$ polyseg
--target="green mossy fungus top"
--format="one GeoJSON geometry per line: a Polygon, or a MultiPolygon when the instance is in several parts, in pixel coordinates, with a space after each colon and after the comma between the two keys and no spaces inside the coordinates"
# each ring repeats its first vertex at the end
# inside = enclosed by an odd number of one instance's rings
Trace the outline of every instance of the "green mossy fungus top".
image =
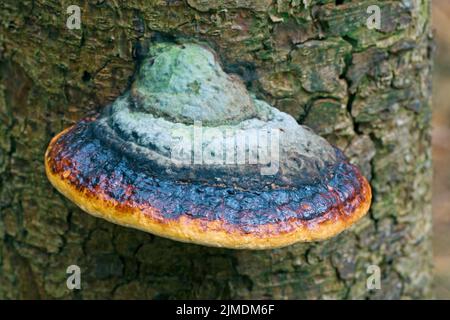
{"type": "Polygon", "coordinates": [[[255,117],[257,112],[254,100],[248,93],[244,84],[238,77],[224,72],[212,51],[201,45],[189,43],[179,44],[158,43],[150,49],[149,55],[144,61],[132,89],[133,94],[138,101],[138,109],[167,119],[176,122],[191,124],[195,121],[200,121],[205,125],[235,124],[247,119],[255,117]]]}

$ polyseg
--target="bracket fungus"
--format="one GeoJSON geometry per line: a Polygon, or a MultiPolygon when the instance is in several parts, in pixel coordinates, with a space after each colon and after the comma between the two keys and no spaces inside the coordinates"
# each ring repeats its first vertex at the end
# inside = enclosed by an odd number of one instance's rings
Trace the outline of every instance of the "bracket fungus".
{"type": "Polygon", "coordinates": [[[93,215],[124,226],[140,229],[166,238],[210,246],[245,249],[265,249],[286,246],[294,243],[327,239],[343,231],[367,213],[371,200],[371,187],[358,169],[347,161],[342,152],[306,127],[300,125],[291,116],[276,109],[249,93],[239,77],[224,72],[214,52],[206,46],[192,43],[159,43],[152,46],[142,64],[130,89],[96,116],[84,119],[60,133],[51,140],[45,156],[46,173],[53,186],[82,209],[93,215]]]}

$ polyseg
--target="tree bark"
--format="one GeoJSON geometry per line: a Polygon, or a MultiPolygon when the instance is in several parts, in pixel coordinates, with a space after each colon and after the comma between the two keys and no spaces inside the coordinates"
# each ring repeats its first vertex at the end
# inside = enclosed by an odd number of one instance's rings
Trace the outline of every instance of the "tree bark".
{"type": "Polygon", "coordinates": [[[430,5],[428,0],[398,1],[376,1],[381,10],[381,29],[369,29],[366,23],[372,1],[293,0],[232,0],[100,1],[22,1],[6,0],[1,2],[0,75],[0,298],[141,298],[150,299],[183,298],[430,298],[431,269],[430,144],[430,5]],[[369,215],[349,230],[330,240],[318,243],[299,244],[276,250],[258,251],[237,251],[179,243],[115,225],[85,214],[53,189],[44,175],[43,154],[51,137],[87,114],[99,110],[126,90],[138,62],[152,38],[161,36],[202,38],[217,49],[227,71],[241,74],[252,92],[293,116],[341,148],[371,181],[375,198],[369,215]],[[66,7],[77,2],[81,9],[81,30],[68,30],[66,7]],[[74,264],[81,267],[81,290],[68,290],[66,268],[74,264]],[[369,290],[366,286],[369,265],[378,265],[381,271],[381,290],[369,290]]]}

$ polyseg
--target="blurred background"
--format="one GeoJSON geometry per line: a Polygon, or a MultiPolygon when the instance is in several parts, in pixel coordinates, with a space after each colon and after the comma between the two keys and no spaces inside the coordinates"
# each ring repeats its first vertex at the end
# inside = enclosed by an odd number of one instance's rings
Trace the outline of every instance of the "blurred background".
{"type": "Polygon", "coordinates": [[[432,136],[433,142],[434,179],[433,186],[433,209],[434,229],[433,240],[435,267],[435,290],[436,298],[446,299],[450,299],[450,0],[433,0],[433,26],[435,35],[436,49],[434,72],[433,95],[433,132],[432,136]]]}

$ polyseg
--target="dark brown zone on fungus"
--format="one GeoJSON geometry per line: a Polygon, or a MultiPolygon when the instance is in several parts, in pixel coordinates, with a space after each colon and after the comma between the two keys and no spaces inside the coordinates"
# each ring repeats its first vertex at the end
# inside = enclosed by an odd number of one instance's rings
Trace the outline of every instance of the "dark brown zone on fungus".
{"type": "Polygon", "coordinates": [[[312,226],[328,220],[347,220],[360,205],[367,200],[363,190],[365,181],[356,167],[348,163],[342,153],[336,149],[339,159],[332,168],[328,167],[320,183],[287,189],[236,190],[231,187],[219,187],[206,184],[179,182],[145,174],[139,164],[122,153],[106,147],[93,133],[91,125],[96,123],[90,118],[79,122],[61,135],[50,146],[47,160],[51,171],[89,197],[96,197],[109,201],[118,209],[125,212],[131,209],[138,208],[145,214],[160,222],[176,219],[183,215],[204,221],[220,221],[227,230],[258,234],[260,226],[272,224],[277,227],[271,232],[281,233],[294,231],[298,225],[312,226]]]}

